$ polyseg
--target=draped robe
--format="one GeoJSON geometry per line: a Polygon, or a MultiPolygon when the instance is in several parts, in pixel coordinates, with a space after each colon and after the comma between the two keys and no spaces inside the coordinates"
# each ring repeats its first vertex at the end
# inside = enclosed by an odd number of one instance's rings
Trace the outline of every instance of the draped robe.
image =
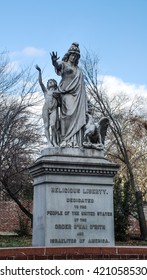
{"type": "Polygon", "coordinates": [[[59,88],[61,99],[60,119],[61,125],[61,140],[64,141],[70,141],[79,145],[80,146],[82,145],[83,137],[83,130],[84,126],[86,123],[87,101],[86,93],[85,89],[85,85],[82,71],[81,70],[78,66],[73,66],[67,62],[62,61],[61,64],[61,69],[60,71],[56,70],[56,73],[62,77],[62,78],[59,84],[59,88]]]}

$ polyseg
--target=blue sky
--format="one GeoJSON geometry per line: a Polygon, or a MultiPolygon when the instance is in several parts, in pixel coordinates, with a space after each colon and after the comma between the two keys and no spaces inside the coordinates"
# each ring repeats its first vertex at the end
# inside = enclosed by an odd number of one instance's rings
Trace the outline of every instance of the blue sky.
{"type": "Polygon", "coordinates": [[[74,40],[80,44],[81,53],[84,52],[84,48],[95,53],[100,59],[100,72],[105,78],[105,83],[116,90],[121,88],[127,91],[132,90],[132,94],[141,92],[147,96],[147,4],[147,0],[76,0],[72,1],[66,0],[0,0],[0,25],[1,29],[0,36],[0,51],[7,50],[10,52],[11,61],[16,68],[20,65],[39,64],[41,68],[45,68],[46,75],[56,77],[52,67],[49,53],[52,51],[58,51],[59,56],[62,57],[69,47],[74,40]]]}

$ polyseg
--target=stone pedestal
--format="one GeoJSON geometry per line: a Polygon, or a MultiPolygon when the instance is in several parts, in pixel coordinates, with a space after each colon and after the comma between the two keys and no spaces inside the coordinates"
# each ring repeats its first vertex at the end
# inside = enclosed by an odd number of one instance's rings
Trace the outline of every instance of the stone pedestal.
{"type": "Polygon", "coordinates": [[[30,169],[30,171],[34,178],[34,195],[33,218],[33,246],[64,247],[86,247],[109,246],[114,246],[114,225],[113,202],[113,179],[118,169],[118,165],[111,163],[104,158],[103,151],[99,151],[90,149],[68,148],[57,148],[49,149],[47,148],[42,151],[42,155],[34,164],[30,169]]]}

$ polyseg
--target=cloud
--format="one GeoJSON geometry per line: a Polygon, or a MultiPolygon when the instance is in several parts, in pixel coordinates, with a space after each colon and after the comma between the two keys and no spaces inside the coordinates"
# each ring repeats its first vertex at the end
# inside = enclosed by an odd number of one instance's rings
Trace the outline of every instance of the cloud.
{"type": "Polygon", "coordinates": [[[118,96],[122,98],[123,98],[124,102],[122,102],[122,108],[123,108],[125,104],[125,111],[127,108],[130,112],[130,108],[137,114],[141,112],[143,116],[147,116],[147,85],[138,85],[129,83],[125,83],[121,78],[105,75],[107,76],[100,77],[99,81],[102,81],[102,87],[106,92],[108,96],[109,100],[114,100],[113,98],[118,96]]]}
{"type": "Polygon", "coordinates": [[[22,50],[22,54],[26,56],[42,56],[46,54],[46,51],[44,49],[40,48],[40,49],[33,47],[26,47],[22,50]]]}
{"type": "Polygon", "coordinates": [[[133,96],[147,97],[147,86],[145,85],[138,85],[134,84],[126,83],[121,79],[113,76],[102,76],[101,79],[103,83],[103,88],[106,89],[107,93],[113,96],[118,94],[123,93],[127,95],[131,98],[135,97],[133,96]]]}
{"type": "Polygon", "coordinates": [[[24,49],[15,51],[9,53],[10,57],[13,58],[25,56],[25,57],[28,56],[26,57],[34,56],[32,57],[37,56],[42,56],[46,54],[46,51],[45,50],[41,48],[39,49],[40,48],[30,47],[25,47],[24,49]]]}

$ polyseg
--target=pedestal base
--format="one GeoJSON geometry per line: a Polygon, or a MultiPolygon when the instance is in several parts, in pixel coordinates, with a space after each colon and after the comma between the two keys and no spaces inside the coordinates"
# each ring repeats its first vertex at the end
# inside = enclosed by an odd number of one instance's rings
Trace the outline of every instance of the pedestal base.
{"type": "Polygon", "coordinates": [[[104,158],[103,151],[91,150],[92,149],[64,148],[55,148],[53,149],[45,149],[42,151],[42,155],[30,169],[31,172],[34,178],[34,197],[33,220],[33,246],[64,247],[85,247],[108,246],[114,246],[114,226],[113,203],[113,179],[118,169],[118,165],[111,163],[104,158]]]}

